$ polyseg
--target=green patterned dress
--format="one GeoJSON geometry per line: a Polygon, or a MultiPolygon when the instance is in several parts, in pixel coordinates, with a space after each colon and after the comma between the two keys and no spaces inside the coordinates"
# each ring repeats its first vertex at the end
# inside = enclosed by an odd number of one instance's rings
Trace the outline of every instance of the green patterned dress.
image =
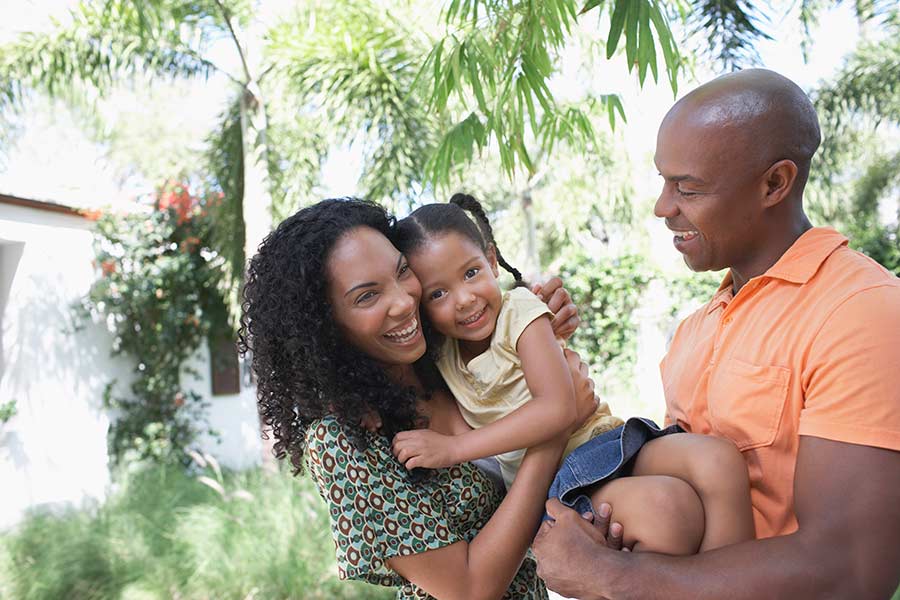
{"type": "MultiPolygon", "coordinates": [[[[369,433],[367,450],[357,450],[336,419],[327,417],[312,424],[306,433],[306,464],[320,494],[328,506],[340,577],[400,588],[396,598],[425,600],[432,597],[390,569],[385,562],[393,556],[405,556],[439,548],[460,541],[471,541],[497,508],[502,500],[502,492],[471,462],[433,471],[433,475],[420,482],[412,483],[404,467],[391,455],[389,439],[369,433]]],[[[513,600],[547,599],[546,588],[537,576],[535,563],[529,552],[503,598],[513,600]]]]}

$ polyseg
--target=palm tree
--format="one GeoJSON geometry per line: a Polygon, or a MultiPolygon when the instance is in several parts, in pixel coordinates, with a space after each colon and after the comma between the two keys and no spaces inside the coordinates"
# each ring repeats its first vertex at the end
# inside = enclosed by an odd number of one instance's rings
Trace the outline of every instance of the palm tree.
{"type": "Polygon", "coordinates": [[[243,0],[108,0],[94,3],[83,2],[71,11],[71,24],[57,26],[47,34],[26,33],[0,50],[0,113],[24,109],[32,92],[70,99],[90,94],[105,96],[119,84],[139,75],[160,79],[204,79],[219,73],[230,81],[231,105],[223,114],[220,128],[210,134],[210,157],[216,182],[225,191],[217,247],[226,260],[224,281],[233,319],[237,305],[237,293],[246,255],[270,228],[271,191],[266,100],[261,83],[266,71],[262,58],[258,25],[252,18],[251,4],[243,0]],[[215,63],[208,53],[212,45],[223,38],[231,44],[240,68],[234,73],[215,63]]]}

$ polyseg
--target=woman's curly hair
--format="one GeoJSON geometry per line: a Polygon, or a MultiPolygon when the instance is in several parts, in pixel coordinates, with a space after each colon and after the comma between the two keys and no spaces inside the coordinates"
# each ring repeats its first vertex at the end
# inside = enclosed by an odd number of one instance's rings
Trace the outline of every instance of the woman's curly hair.
{"type": "MultiPolygon", "coordinates": [[[[349,231],[358,227],[371,227],[391,240],[394,220],[381,206],[364,200],[346,198],[325,200],[301,210],[281,223],[263,242],[249,264],[243,296],[239,350],[252,355],[252,367],[257,379],[258,408],[264,425],[271,428],[275,438],[274,453],[279,460],[289,454],[295,474],[301,472],[306,429],[312,421],[331,414],[344,424],[359,447],[367,445],[367,434],[360,425],[360,418],[369,411],[376,411],[382,419],[382,433],[390,437],[396,432],[422,425],[415,411],[416,395],[413,389],[396,385],[373,359],[345,341],[335,322],[327,291],[327,261],[337,241],[349,231]]],[[[434,368],[426,365],[416,369],[430,372],[434,368]]]]}

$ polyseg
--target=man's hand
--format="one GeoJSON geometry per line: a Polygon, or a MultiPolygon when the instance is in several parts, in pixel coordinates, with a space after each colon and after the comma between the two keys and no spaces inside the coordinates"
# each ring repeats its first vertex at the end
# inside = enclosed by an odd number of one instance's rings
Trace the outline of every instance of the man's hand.
{"type": "Polygon", "coordinates": [[[372,410],[368,410],[362,417],[360,420],[360,426],[367,431],[375,434],[382,426],[382,421],[380,416],[377,411],[372,410]]]}
{"type": "Polygon", "coordinates": [[[564,340],[569,338],[576,330],[580,322],[577,306],[573,303],[570,295],[564,287],[561,278],[554,277],[542,284],[538,283],[531,285],[531,291],[542,299],[555,316],[551,319],[551,326],[556,337],[564,340]]]}
{"type": "Polygon", "coordinates": [[[452,466],[459,462],[455,457],[455,436],[443,435],[427,429],[398,432],[395,436],[392,445],[392,452],[401,463],[409,470],[419,467],[430,468],[439,468],[452,466]]]}
{"type": "Polygon", "coordinates": [[[538,574],[546,583],[548,588],[564,596],[585,599],[603,599],[602,592],[596,589],[585,589],[586,574],[595,572],[599,561],[616,560],[621,554],[610,550],[622,549],[622,527],[617,523],[610,525],[611,507],[607,504],[601,505],[595,518],[591,519],[591,514],[581,515],[566,507],[558,499],[549,499],[545,508],[554,521],[545,521],[539,529],[532,547],[538,563],[538,574]],[[615,534],[610,536],[610,529],[615,534]]]}
{"type": "Polygon", "coordinates": [[[594,381],[589,377],[588,368],[577,353],[565,348],[564,353],[573,381],[576,403],[576,418],[573,431],[582,426],[597,409],[599,399],[594,392],[594,381]]]}

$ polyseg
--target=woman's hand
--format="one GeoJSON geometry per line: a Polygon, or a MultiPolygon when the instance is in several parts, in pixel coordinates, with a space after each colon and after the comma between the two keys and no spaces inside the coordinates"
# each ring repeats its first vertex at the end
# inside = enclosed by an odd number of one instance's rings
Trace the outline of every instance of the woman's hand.
{"type": "Polygon", "coordinates": [[[542,299],[555,316],[551,319],[551,326],[556,337],[564,340],[569,338],[576,330],[580,322],[577,306],[573,302],[569,293],[563,286],[562,280],[558,277],[554,277],[542,284],[538,283],[531,285],[531,291],[542,299]]]}
{"type": "Polygon", "coordinates": [[[594,392],[594,381],[589,377],[588,366],[581,359],[577,352],[565,348],[564,353],[572,378],[575,392],[576,406],[576,417],[573,431],[582,426],[598,408],[599,399],[594,392]]]}

